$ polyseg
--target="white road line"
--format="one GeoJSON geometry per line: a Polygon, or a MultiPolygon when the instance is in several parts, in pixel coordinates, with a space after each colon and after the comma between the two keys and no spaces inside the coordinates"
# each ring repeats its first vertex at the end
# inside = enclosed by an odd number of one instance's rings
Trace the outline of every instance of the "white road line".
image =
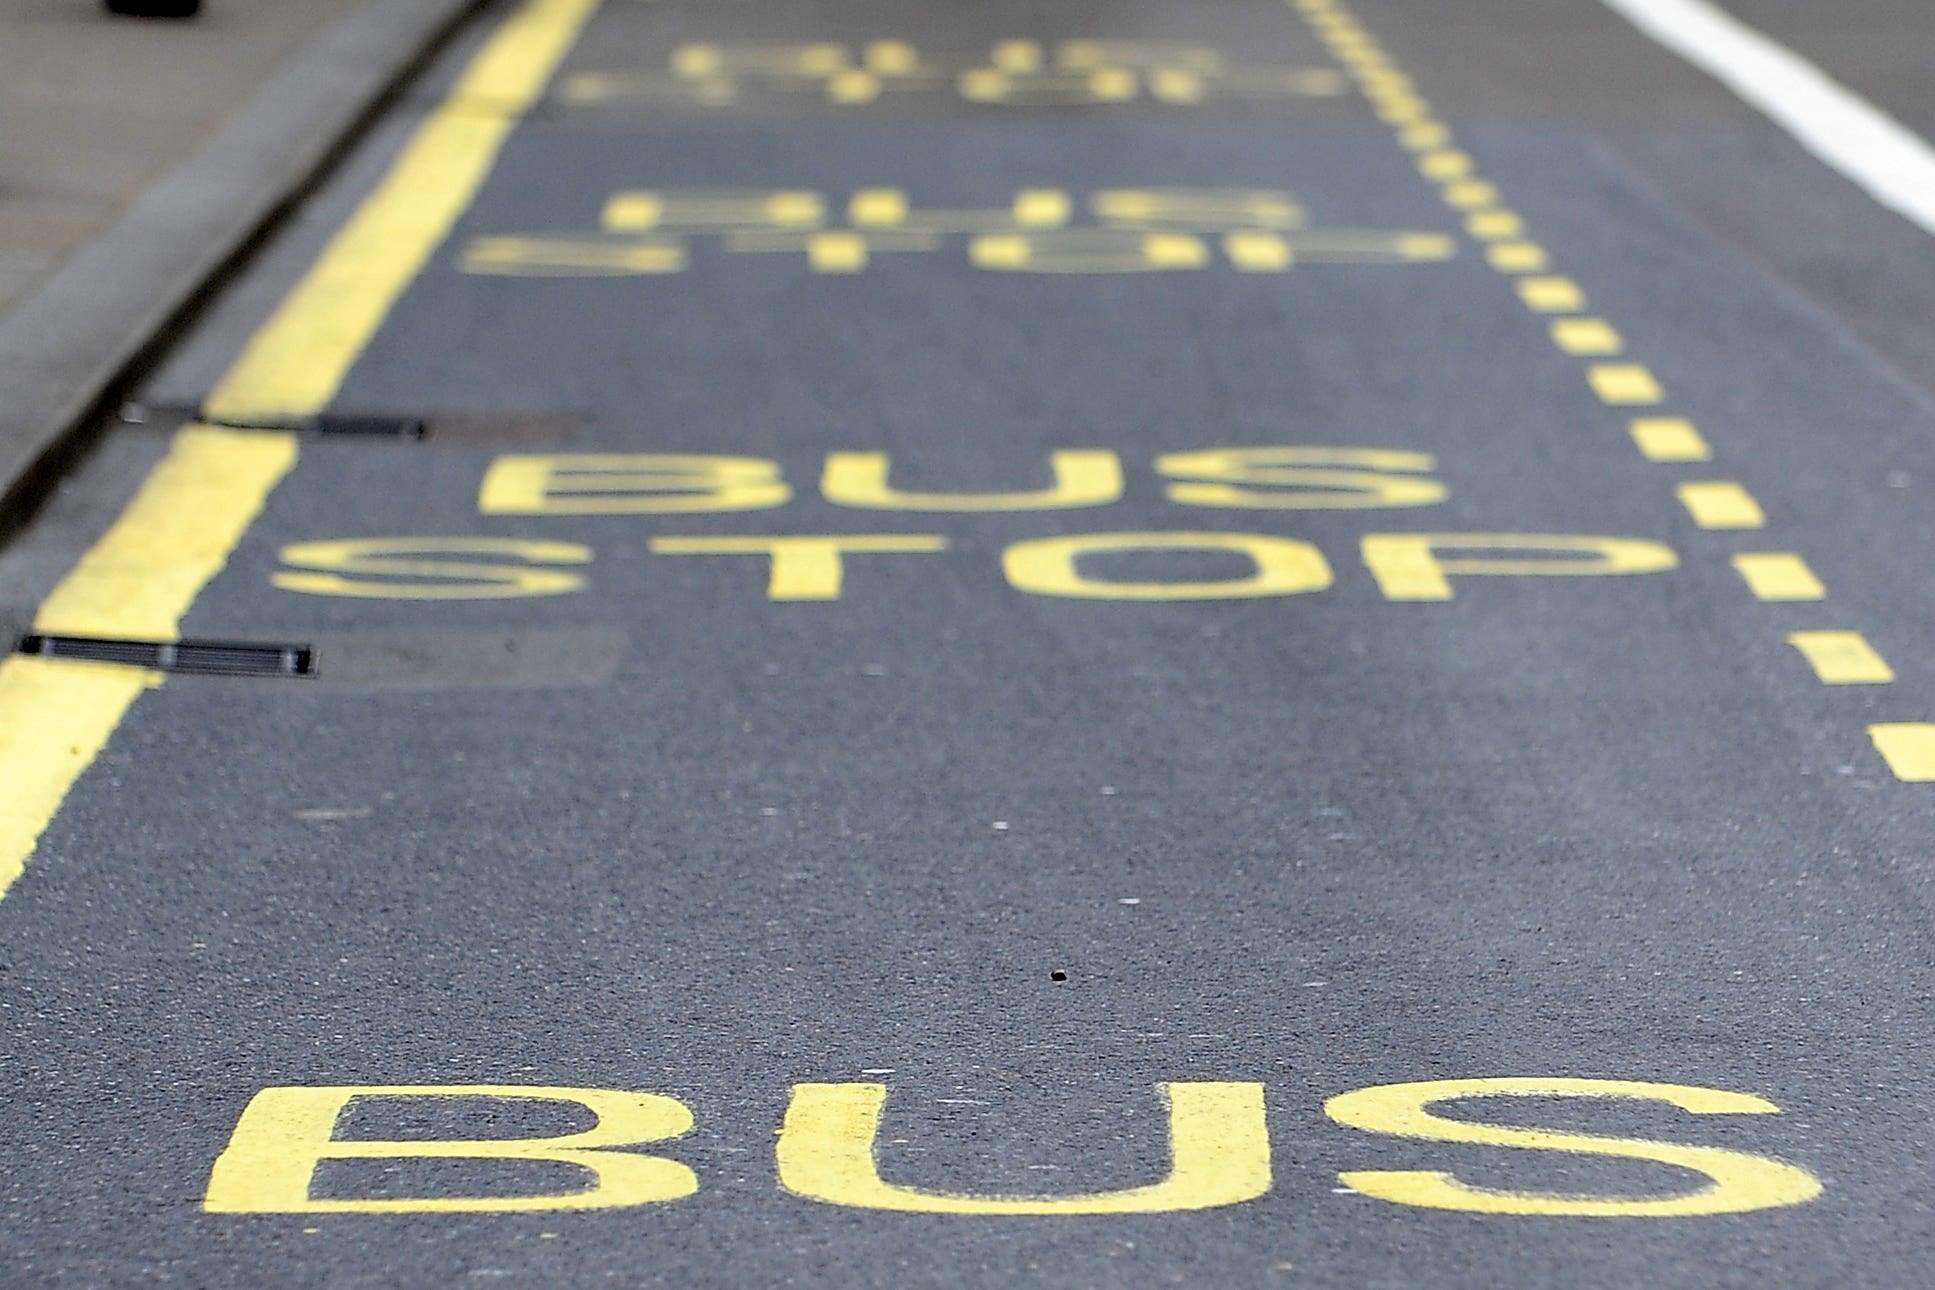
{"type": "Polygon", "coordinates": [[[1874,199],[1935,235],[1935,150],[1905,126],[1845,88],[1797,54],[1703,0],[1602,0],[1660,43],[1709,73],[1788,131],[1810,151],[1867,191],[1874,199]]]}

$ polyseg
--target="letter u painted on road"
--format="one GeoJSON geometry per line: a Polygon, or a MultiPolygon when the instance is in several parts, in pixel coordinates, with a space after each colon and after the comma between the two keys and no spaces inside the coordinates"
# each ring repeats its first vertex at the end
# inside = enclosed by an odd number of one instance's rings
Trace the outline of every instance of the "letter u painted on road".
{"type": "Polygon", "coordinates": [[[1264,1195],[1271,1187],[1271,1163],[1262,1084],[1243,1082],[1177,1082],[1156,1086],[1168,1110],[1171,1162],[1168,1175],[1156,1183],[1114,1191],[1053,1196],[971,1195],[922,1190],[888,1183],[879,1174],[873,1150],[888,1089],[877,1083],[796,1083],[777,1146],[780,1182],[788,1191],[810,1199],[852,1207],[926,1213],[1005,1216],[1069,1216],[1187,1211],[1241,1203],[1264,1195]]]}

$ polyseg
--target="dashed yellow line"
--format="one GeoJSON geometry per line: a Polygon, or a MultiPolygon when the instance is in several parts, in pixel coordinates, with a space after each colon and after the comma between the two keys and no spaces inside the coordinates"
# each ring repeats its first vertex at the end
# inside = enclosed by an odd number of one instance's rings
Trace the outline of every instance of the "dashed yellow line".
{"type": "Polygon", "coordinates": [[[1695,523],[1703,529],[1758,529],[1764,527],[1766,518],[1760,504],[1744,486],[1734,481],[1692,481],[1677,485],[1676,494],[1695,523]]]}
{"type": "MultiPolygon", "coordinates": [[[[217,385],[207,404],[211,418],[245,423],[299,418],[324,408],[388,311],[474,197],[511,128],[536,99],[600,0],[531,0],[482,47],[439,110],[424,122],[386,175],[217,385]]],[[[179,433],[132,503],[39,609],[36,630],[137,639],[172,639],[199,593],[221,570],[273,490],[297,460],[296,442],[289,434],[238,432],[192,424],[179,433]]],[[[0,663],[0,896],[17,879],[69,790],[102,749],[140,692],[160,682],[158,673],[15,656],[0,663]]]]}
{"type": "Polygon", "coordinates": [[[1563,275],[1519,278],[1516,288],[1521,299],[1529,309],[1543,313],[1563,313],[1583,310],[1587,303],[1585,294],[1576,282],[1563,275]]]}
{"type": "Polygon", "coordinates": [[[1617,355],[1623,351],[1624,341],[1620,334],[1603,319],[1591,317],[1572,317],[1555,320],[1548,329],[1554,343],[1563,353],[1578,357],[1617,355]]]}
{"type": "MultiPolygon", "coordinates": [[[[1351,76],[1376,114],[1390,125],[1422,176],[1438,185],[1442,201],[1462,215],[1467,234],[1483,245],[1487,263],[1509,278],[1527,310],[1552,317],[1548,334],[1561,353],[1588,360],[1584,375],[1595,397],[1611,408],[1644,408],[1664,404],[1668,394],[1650,367],[1625,359],[1626,342],[1608,320],[1586,315],[1587,295],[1576,281],[1555,269],[1549,251],[1530,236],[1522,216],[1508,208],[1430,105],[1341,0],[1288,0],[1351,76]]],[[[1824,685],[1887,684],[1895,672],[1858,631],[1791,632],[1786,640],[1802,654],[1824,685]]],[[[1742,483],[1728,480],[1692,480],[1679,483],[1676,496],[1694,523],[1706,531],[1758,530],[1767,522],[1760,504],[1742,483]]],[[[1761,601],[1819,601],[1827,594],[1821,582],[1798,553],[1765,551],[1735,554],[1732,563],[1752,594],[1761,601]]],[[[1685,417],[1649,415],[1632,418],[1628,426],[1634,446],[1650,463],[1671,464],[1709,462],[1713,454],[1703,434],[1685,417]]],[[[1935,723],[1886,723],[1869,727],[1875,746],[1899,779],[1912,782],[1935,781],[1935,723]]]]}
{"type": "Polygon", "coordinates": [[[1662,418],[1646,417],[1634,419],[1630,425],[1630,432],[1636,447],[1650,461],[1661,463],[1683,463],[1704,462],[1711,459],[1711,449],[1693,423],[1683,418],[1662,418]]]}
{"type": "Polygon", "coordinates": [[[1935,723],[1878,723],[1867,727],[1871,740],[1895,776],[1905,782],[1935,782],[1935,723]]]}
{"type": "Polygon", "coordinates": [[[1653,405],[1664,401],[1664,391],[1649,368],[1638,363],[1603,363],[1590,366],[1587,371],[1587,379],[1595,394],[1606,404],[1618,406],[1653,405]]]}
{"type": "Polygon", "coordinates": [[[1787,639],[1805,658],[1821,682],[1832,685],[1885,684],[1894,680],[1894,671],[1859,631],[1815,630],[1790,633],[1787,639]]]}
{"type": "Polygon", "coordinates": [[[1802,557],[1795,553],[1763,552],[1735,554],[1732,563],[1755,597],[1763,601],[1816,601],[1826,598],[1825,587],[1802,557]]]}

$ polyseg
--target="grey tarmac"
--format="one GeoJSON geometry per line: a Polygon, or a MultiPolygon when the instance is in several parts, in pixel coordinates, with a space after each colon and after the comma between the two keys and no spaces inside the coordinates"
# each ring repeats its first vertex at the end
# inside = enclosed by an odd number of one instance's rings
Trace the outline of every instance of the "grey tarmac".
{"type": "MultiPolygon", "coordinates": [[[[1416,0],[753,5],[509,0],[487,7],[200,318],[0,561],[0,618],[36,641],[0,670],[0,769],[110,713],[0,906],[0,1280],[21,1285],[722,1285],[1561,1287],[1923,1285],[1935,1231],[1930,934],[1935,773],[1935,263],[1925,237],[1592,0],[1416,0]],[[317,675],[160,675],[115,707],[131,667],[85,660],[84,635],[308,647],[317,675]],[[114,560],[192,580],[166,638],[143,632],[114,560]],[[424,215],[457,156],[485,162],[443,223],[424,215]],[[535,101],[492,96],[522,66],[535,101]]],[[[1917,5],[1729,5],[1925,133],[1935,90],[1888,58],[1932,34],[1917,5]]]]}

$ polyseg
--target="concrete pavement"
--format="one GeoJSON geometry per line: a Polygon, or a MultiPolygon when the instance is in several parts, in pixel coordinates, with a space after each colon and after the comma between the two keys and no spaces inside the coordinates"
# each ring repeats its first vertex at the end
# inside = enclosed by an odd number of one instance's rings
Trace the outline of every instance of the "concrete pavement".
{"type": "Polygon", "coordinates": [[[473,6],[466,0],[268,0],[211,7],[191,22],[119,19],[82,0],[6,0],[0,10],[0,375],[0,527],[32,508],[97,405],[214,280],[313,178],[388,88],[473,6]]]}

